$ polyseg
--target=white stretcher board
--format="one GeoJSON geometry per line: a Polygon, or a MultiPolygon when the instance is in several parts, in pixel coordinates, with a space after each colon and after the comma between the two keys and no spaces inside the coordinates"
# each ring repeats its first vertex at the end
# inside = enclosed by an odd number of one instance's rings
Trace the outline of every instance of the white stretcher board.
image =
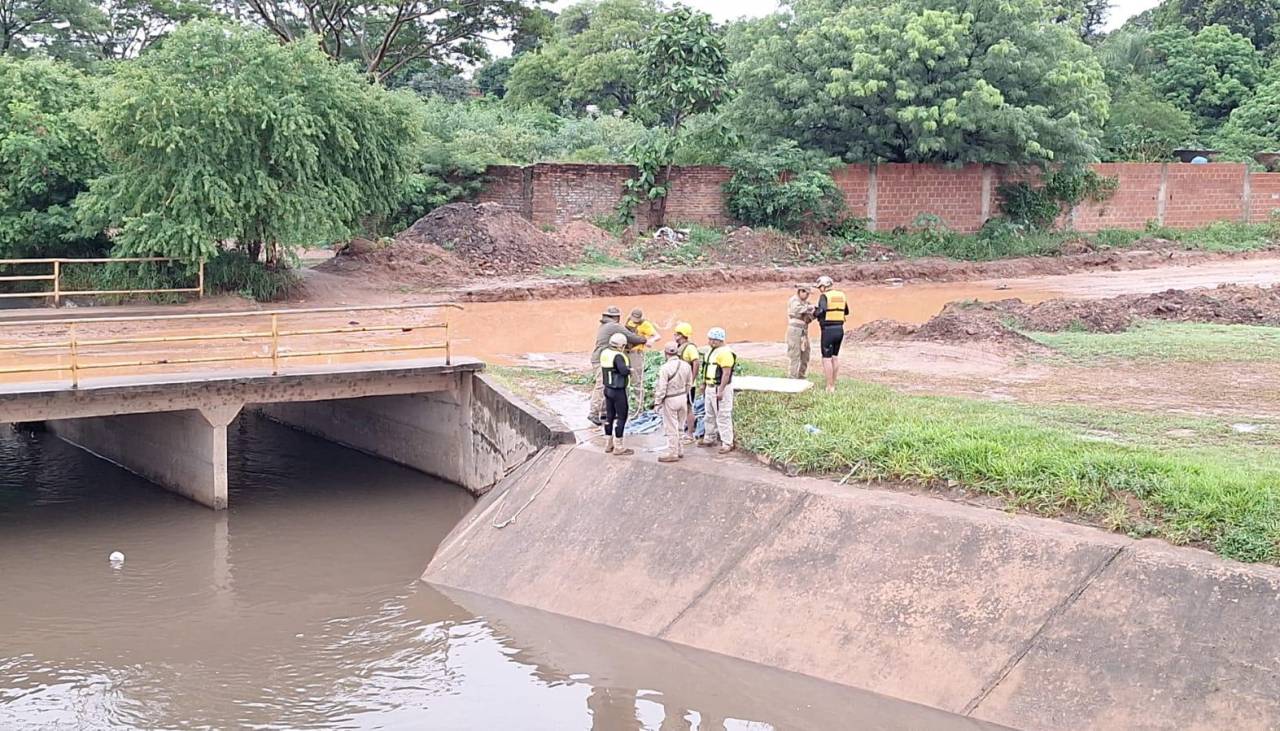
{"type": "Polygon", "coordinates": [[[783,393],[801,393],[813,387],[813,382],[803,379],[797,379],[774,377],[750,376],[734,376],[732,383],[736,391],[753,391],[783,393]]]}

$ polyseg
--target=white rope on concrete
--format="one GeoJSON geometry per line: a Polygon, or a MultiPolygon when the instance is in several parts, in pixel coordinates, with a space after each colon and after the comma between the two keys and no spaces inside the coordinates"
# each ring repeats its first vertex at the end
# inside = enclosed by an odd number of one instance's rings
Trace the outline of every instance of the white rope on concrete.
{"type": "MultiPolygon", "coordinates": [[[[550,481],[557,471],[572,449],[564,449],[559,458],[551,469],[542,484],[526,502],[508,519],[500,522],[495,519],[491,524],[493,528],[502,529],[515,522],[521,513],[530,506],[545,488],[549,485],[550,481]]],[[[504,500],[510,493],[509,489],[499,500],[504,500]]],[[[524,464],[529,465],[538,460],[530,460],[524,464]]]]}

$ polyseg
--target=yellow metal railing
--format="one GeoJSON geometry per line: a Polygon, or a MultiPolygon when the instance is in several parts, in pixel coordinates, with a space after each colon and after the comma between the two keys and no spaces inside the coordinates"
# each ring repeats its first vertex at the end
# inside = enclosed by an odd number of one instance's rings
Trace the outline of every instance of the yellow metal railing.
{"type": "Polygon", "coordinates": [[[8,282],[50,282],[49,289],[30,292],[0,292],[0,298],[52,299],[55,306],[59,305],[63,297],[174,293],[194,293],[203,298],[205,279],[205,261],[199,261],[195,286],[178,288],[135,289],[119,290],[69,290],[64,287],[63,277],[68,266],[85,264],[98,265],[121,263],[179,263],[185,260],[161,257],[134,257],[130,258],[56,258],[0,259],[0,268],[12,266],[34,266],[47,265],[50,269],[48,274],[6,275],[0,276],[0,284],[8,282]]]}
{"type": "Polygon", "coordinates": [[[156,366],[270,360],[272,376],[279,375],[281,361],[292,358],[433,350],[443,350],[446,366],[452,361],[449,320],[436,323],[399,322],[391,324],[365,325],[349,324],[295,329],[282,328],[290,319],[329,314],[381,311],[386,312],[438,309],[464,309],[459,305],[448,303],[424,304],[385,305],[269,310],[264,311],[63,319],[41,319],[0,322],[0,353],[61,350],[69,357],[69,362],[44,363],[0,368],[0,374],[69,373],[72,389],[79,386],[82,371],[97,369],[130,369],[156,366]],[[261,340],[270,346],[263,352],[259,348],[231,354],[190,356],[180,351],[169,356],[121,360],[117,359],[85,361],[94,348],[165,343],[193,343],[229,340],[261,340]],[[77,330],[99,324],[207,321],[240,321],[254,318],[264,320],[258,329],[172,335],[122,335],[110,337],[84,338],[77,330]],[[442,340],[429,342],[299,350],[281,349],[281,340],[293,337],[381,332],[411,333],[420,330],[443,330],[442,340]],[[66,329],[59,339],[40,342],[2,343],[4,331],[30,327],[66,329]]]}

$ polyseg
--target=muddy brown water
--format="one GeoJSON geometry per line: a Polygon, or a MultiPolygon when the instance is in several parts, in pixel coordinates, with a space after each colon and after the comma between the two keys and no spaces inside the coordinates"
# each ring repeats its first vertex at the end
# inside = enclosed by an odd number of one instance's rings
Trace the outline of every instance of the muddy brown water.
{"type": "Polygon", "coordinates": [[[459,488],[246,415],[232,425],[231,510],[215,514],[43,433],[0,432],[0,729],[340,728],[439,729],[980,729],[984,724],[821,681],[549,614],[432,587],[417,580],[441,538],[474,504],[459,488]],[[107,559],[114,549],[125,553],[124,565],[113,567],[107,559]]]}
{"type": "MultiPolygon", "coordinates": [[[[705,334],[713,325],[725,328],[731,342],[782,342],[787,325],[786,304],[795,290],[788,288],[731,292],[701,292],[621,297],[466,304],[466,313],[453,316],[453,334],[458,340],[456,351],[507,364],[529,354],[590,351],[601,312],[610,305],[620,306],[625,316],[637,306],[657,325],[664,339],[670,337],[676,323],[686,320],[695,328],[694,341],[705,342],[705,334]]],[[[959,284],[925,284],[894,286],[862,286],[845,288],[851,310],[849,322],[853,327],[878,318],[916,323],[928,320],[949,302],[966,299],[990,300],[1016,296],[1028,302],[1038,302],[1057,296],[1056,291],[1029,286],[1001,289],[991,283],[959,284]]],[[[817,292],[809,298],[816,303],[817,292]]]]}

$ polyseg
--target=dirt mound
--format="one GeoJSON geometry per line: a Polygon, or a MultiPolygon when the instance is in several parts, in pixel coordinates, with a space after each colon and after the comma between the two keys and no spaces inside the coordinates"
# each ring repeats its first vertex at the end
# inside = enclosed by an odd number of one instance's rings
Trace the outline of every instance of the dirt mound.
{"type": "Polygon", "coordinates": [[[1152,294],[1128,295],[1096,300],[1050,300],[1032,305],[1013,299],[985,303],[961,302],[947,304],[943,312],[1009,319],[1021,329],[1050,332],[1077,329],[1099,332],[1117,332],[1127,329],[1137,320],[1150,319],[1171,321],[1228,324],[1280,325],[1280,287],[1224,285],[1214,289],[1170,290],[1152,294]]]}
{"type": "Polygon", "coordinates": [[[926,322],[918,325],[889,320],[878,320],[867,323],[850,333],[851,339],[857,341],[897,340],[951,342],[997,342],[1021,347],[1034,346],[1034,341],[1006,326],[1000,317],[989,311],[975,310],[971,311],[957,310],[937,315],[926,322]]]}
{"type": "Polygon", "coordinates": [[[434,245],[467,262],[480,273],[502,275],[536,273],[547,267],[565,264],[580,259],[581,250],[573,251],[516,214],[495,203],[454,203],[442,206],[430,212],[396,237],[395,248],[406,243],[434,245]]]}
{"type": "Polygon", "coordinates": [[[549,235],[570,252],[580,252],[580,256],[589,252],[596,252],[616,257],[621,256],[624,252],[620,241],[608,232],[584,220],[578,219],[559,227],[549,235]]]}
{"type": "Polygon", "coordinates": [[[454,203],[439,207],[420,219],[385,246],[371,246],[369,242],[359,240],[346,247],[331,261],[320,267],[324,271],[421,286],[460,284],[476,277],[517,275],[537,273],[548,267],[579,261],[588,247],[612,253],[618,248],[609,234],[585,222],[573,222],[555,236],[543,232],[520,216],[494,203],[454,203]]]}
{"type": "Polygon", "coordinates": [[[371,246],[362,239],[339,250],[337,255],[315,268],[320,271],[347,276],[359,277],[369,283],[380,284],[389,283],[416,286],[439,286],[460,285],[478,274],[471,265],[437,246],[414,241],[396,241],[386,245],[371,246]]]}

